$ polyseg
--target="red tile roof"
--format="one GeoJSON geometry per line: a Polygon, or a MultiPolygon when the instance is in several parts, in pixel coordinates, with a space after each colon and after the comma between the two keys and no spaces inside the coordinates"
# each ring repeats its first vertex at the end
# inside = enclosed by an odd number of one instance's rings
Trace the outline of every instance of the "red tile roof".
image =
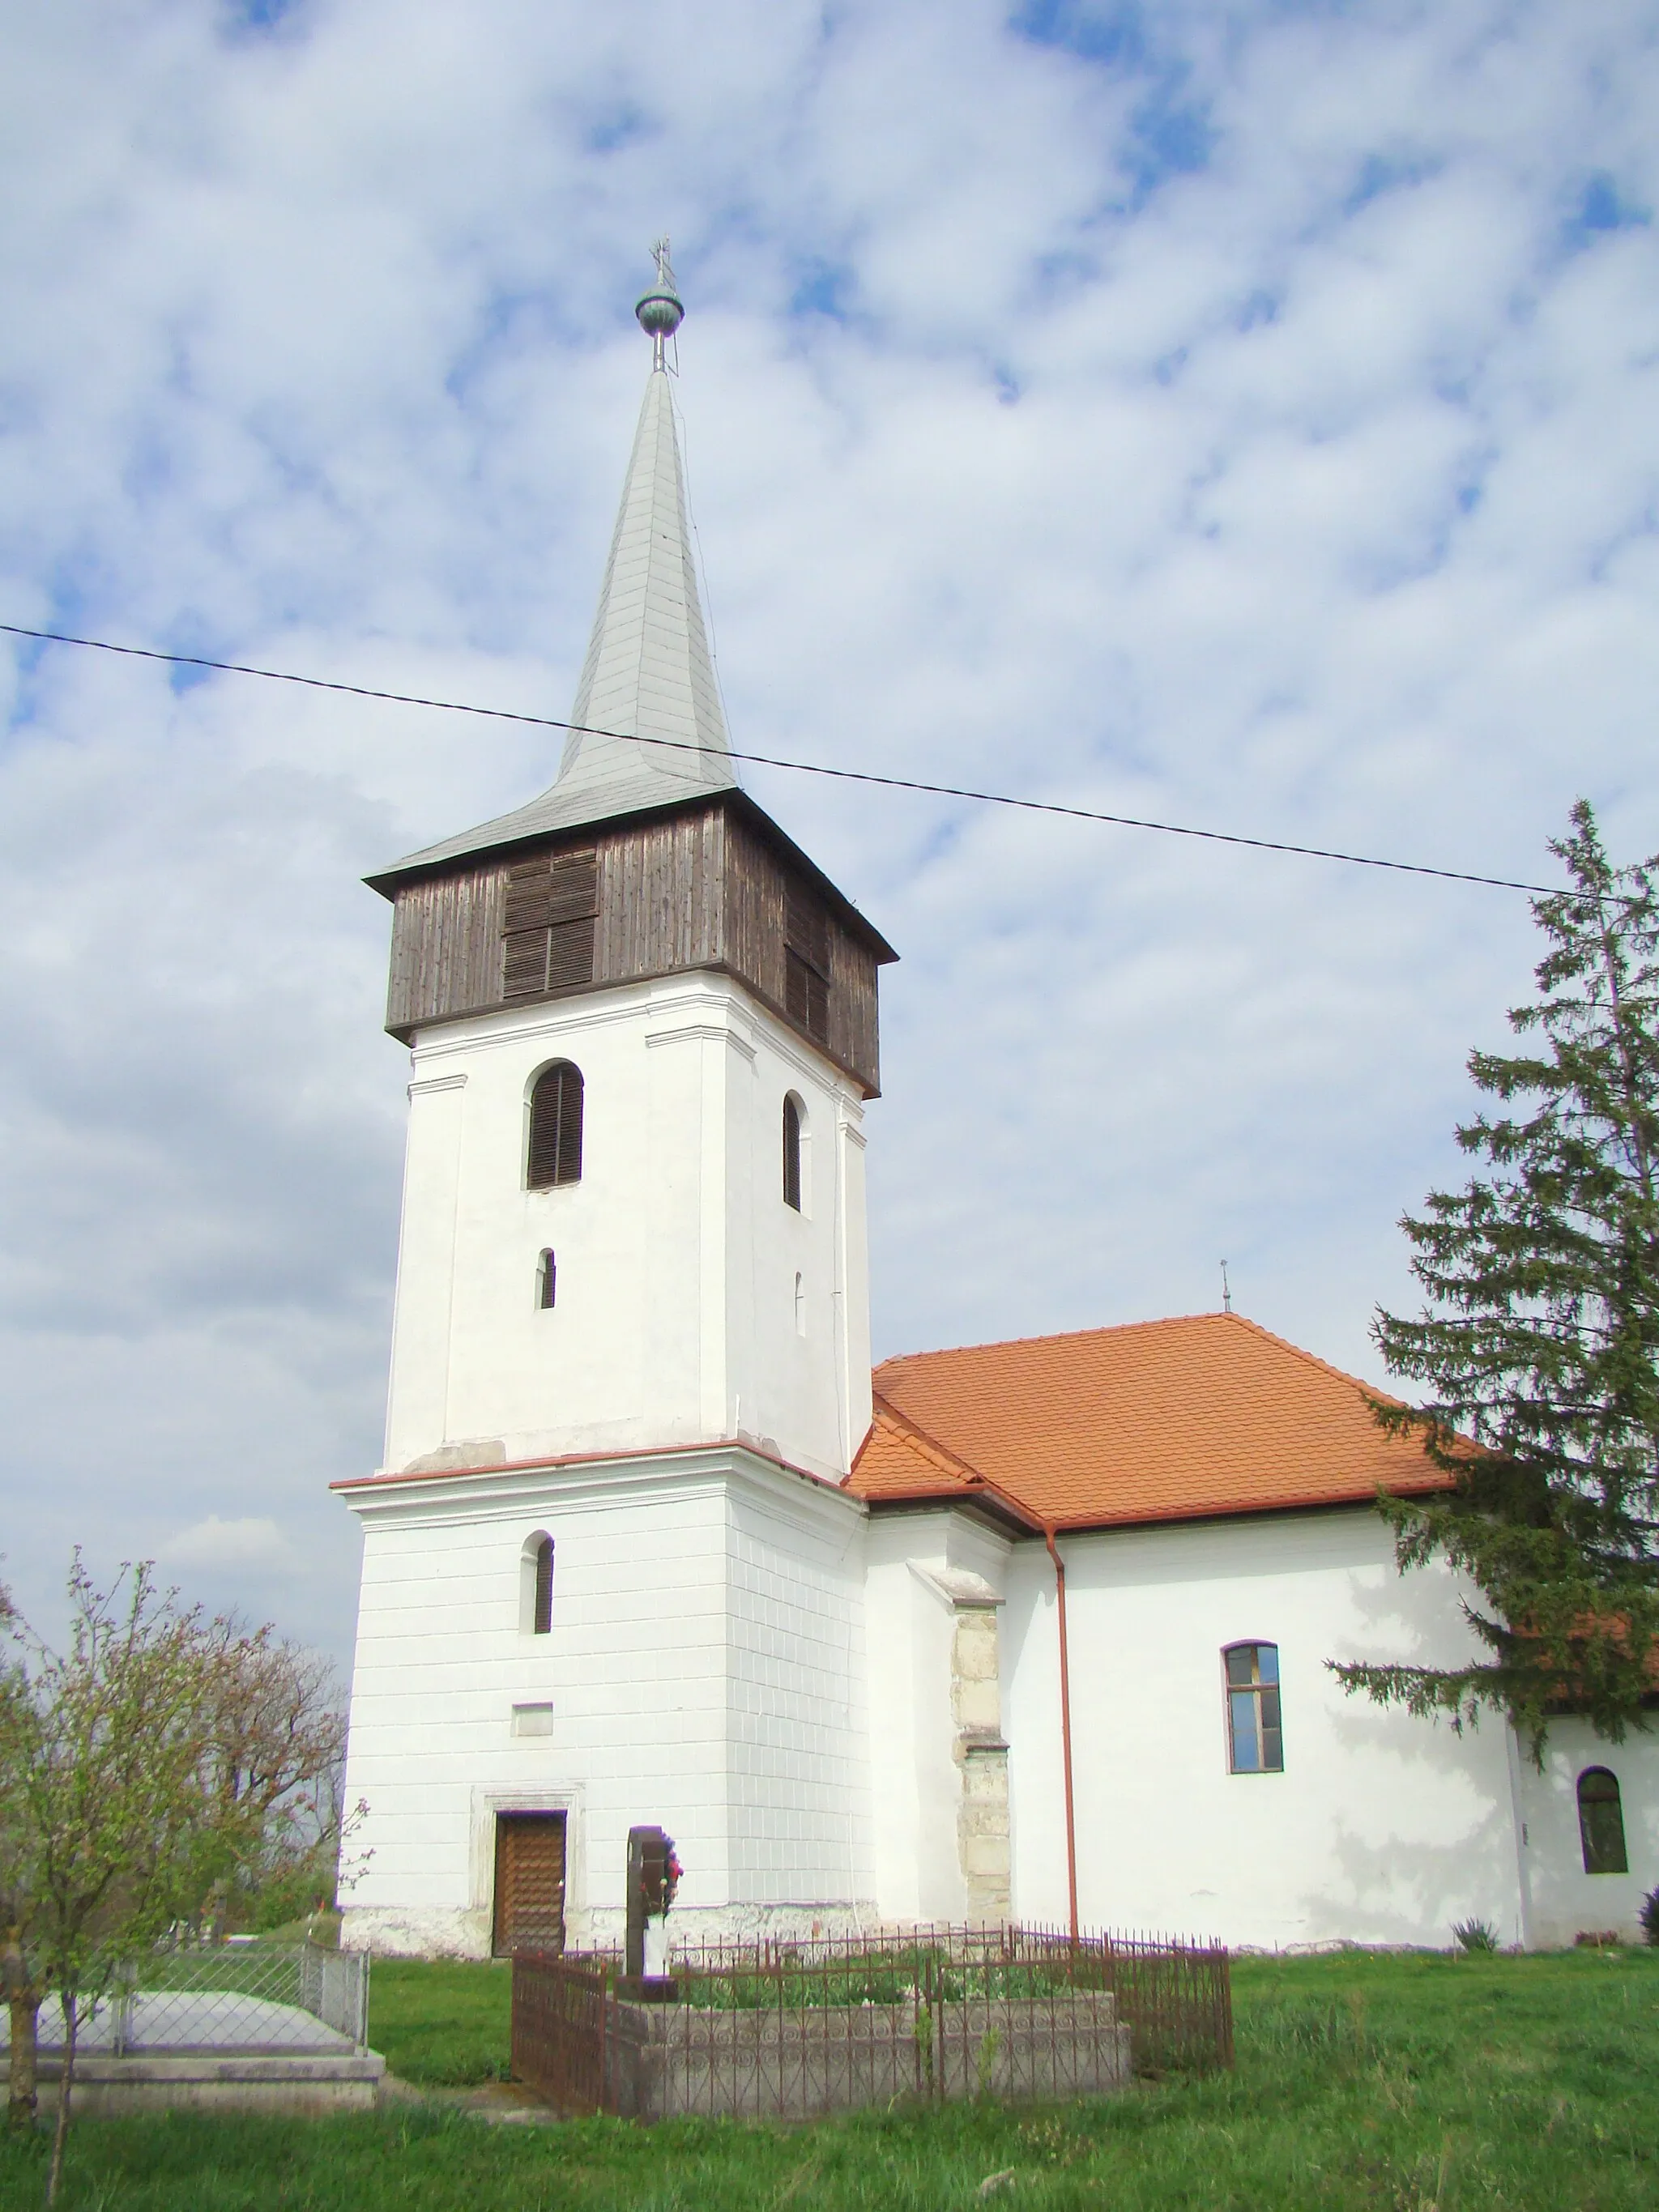
{"type": "Polygon", "coordinates": [[[866,1498],[922,1501],[957,1497],[973,1492],[1018,1522],[1034,1528],[1041,1525],[1030,1509],[1006,1495],[999,1487],[915,1425],[878,1393],[874,1398],[872,1427],[857,1457],[848,1486],[866,1498]]]}
{"type": "Polygon", "coordinates": [[[849,1477],[849,1488],[874,1502],[945,1498],[989,1489],[1018,1504],[1033,1522],[1078,1528],[1370,1500],[1379,1487],[1406,1493],[1446,1486],[1447,1480],[1413,1440],[1390,1437],[1375,1425],[1367,1400],[1382,1395],[1236,1314],[1218,1313],[896,1358],[875,1369],[876,1419],[849,1477]]]}

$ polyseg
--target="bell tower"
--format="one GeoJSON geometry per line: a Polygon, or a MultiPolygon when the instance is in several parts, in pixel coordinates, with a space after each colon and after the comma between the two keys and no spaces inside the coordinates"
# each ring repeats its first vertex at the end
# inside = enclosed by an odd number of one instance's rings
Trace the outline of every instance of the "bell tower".
{"type": "Polygon", "coordinates": [[[877,970],[894,956],[879,934],[738,783],[698,599],[667,354],[684,313],[664,245],[637,314],[653,352],[593,627],[556,781],[520,810],[409,856],[369,879],[394,907],[387,1027],[410,1047],[412,1075],[384,1466],[340,1486],[365,1535],[346,1791],[368,1808],[347,1847],[346,1943],[428,1953],[622,1938],[629,1832],[656,1824],[676,1836],[685,1868],[676,1925],[712,1934],[856,1919],[873,1895],[863,1638],[864,1508],[845,1481],[872,1418],[862,1115],[878,1085],[877,970]]]}
{"type": "Polygon", "coordinates": [[[411,1048],[410,1104],[385,1468],[415,1472],[721,1440],[745,1441],[820,1477],[844,1478],[870,1420],[862,1108],[878,1089],[877,967],[895,957],[879,934],[738,784],[705,630],[690,542],[667,349],[684,316],[665,247],[637,314],[654,355],[558,779],[528,806],[403,860],[369,880],[394,906],[388,1028],[411,1048]]]}

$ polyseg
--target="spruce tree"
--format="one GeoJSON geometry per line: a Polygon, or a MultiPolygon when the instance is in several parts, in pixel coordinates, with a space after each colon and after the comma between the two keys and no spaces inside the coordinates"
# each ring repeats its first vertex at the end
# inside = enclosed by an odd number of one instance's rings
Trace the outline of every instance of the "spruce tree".
{"type": "Polygon", "coordinates": [[[1378,1310],[1373,1332],[1391,1375],[1419,1388],[1421,1405],[1376,1404],[1384,1429],[1418,1437],[1451,1486],[1425,1498],[1383,1499],[1402,1570],[1442,1558],[1474,1586],[1465,1607],[1478,1653],[1462,1667],[1355,1664],[1334,1669],[1349,1689],[1462,1726],[1486,1709],[1504,1712],[1540,1764],[1550,1720],[1571,1711],[1613,1741],[1644,1722],[1644,1700],[1659,1687],[1659,859],[1620,869],[1607,862],[1590,805],[1578,802],[1567,836],[1550,846],[1569,870],[1572,890],[1533,902],[1549,949],[1536,969],[1538,997],[1508,1017],[1527,1051],[1471,1054],[1474,1083],[1494,1104],[1455,1132],[1480,1169],[1460,1192],[1431,1191],[1421,1215],[1402,1220],[1428,1304],[1414,1320],[1378,1310]]]}

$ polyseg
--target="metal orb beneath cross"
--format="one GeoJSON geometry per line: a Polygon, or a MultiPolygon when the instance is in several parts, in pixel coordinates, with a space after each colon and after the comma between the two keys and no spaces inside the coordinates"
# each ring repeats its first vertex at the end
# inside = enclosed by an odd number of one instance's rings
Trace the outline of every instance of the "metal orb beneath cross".
{"type": "Polygon", "coordinates": [[[672,337],[684,319],[684,305],[677,295],[665,289],[653,289],[643,295],[636,304],[635,312],[642,329],[653,338],[672,337]]]}
{"type": "Polygon", "coordinates": [[[637,301],[635,312],[642,329],[653,338],[656,365],[661,366],[665,342],[677,331],[684,317],[684,307],[677,292],[676,283],[669,257],[669,240],[665,235],[653,248],[658,282],[637,301]]]}

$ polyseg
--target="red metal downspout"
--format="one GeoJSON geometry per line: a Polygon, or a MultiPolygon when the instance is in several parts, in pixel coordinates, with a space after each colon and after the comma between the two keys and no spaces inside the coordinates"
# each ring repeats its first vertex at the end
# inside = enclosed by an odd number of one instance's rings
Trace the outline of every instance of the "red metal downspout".
{"type": "Polygon", "coordinates": [[[1069,1664],[1065,1567],[1056,1547],[1054,1525],[1044,1522],[1043,1532],[1047,1548],[1054,1566],[1056,1589],[1060,1674],[1061,1741],[1063,1768],[1070,1936],[1074,1944],[1079,1938],[1071,1720],[1069,1693],[1069,1664]]]}

